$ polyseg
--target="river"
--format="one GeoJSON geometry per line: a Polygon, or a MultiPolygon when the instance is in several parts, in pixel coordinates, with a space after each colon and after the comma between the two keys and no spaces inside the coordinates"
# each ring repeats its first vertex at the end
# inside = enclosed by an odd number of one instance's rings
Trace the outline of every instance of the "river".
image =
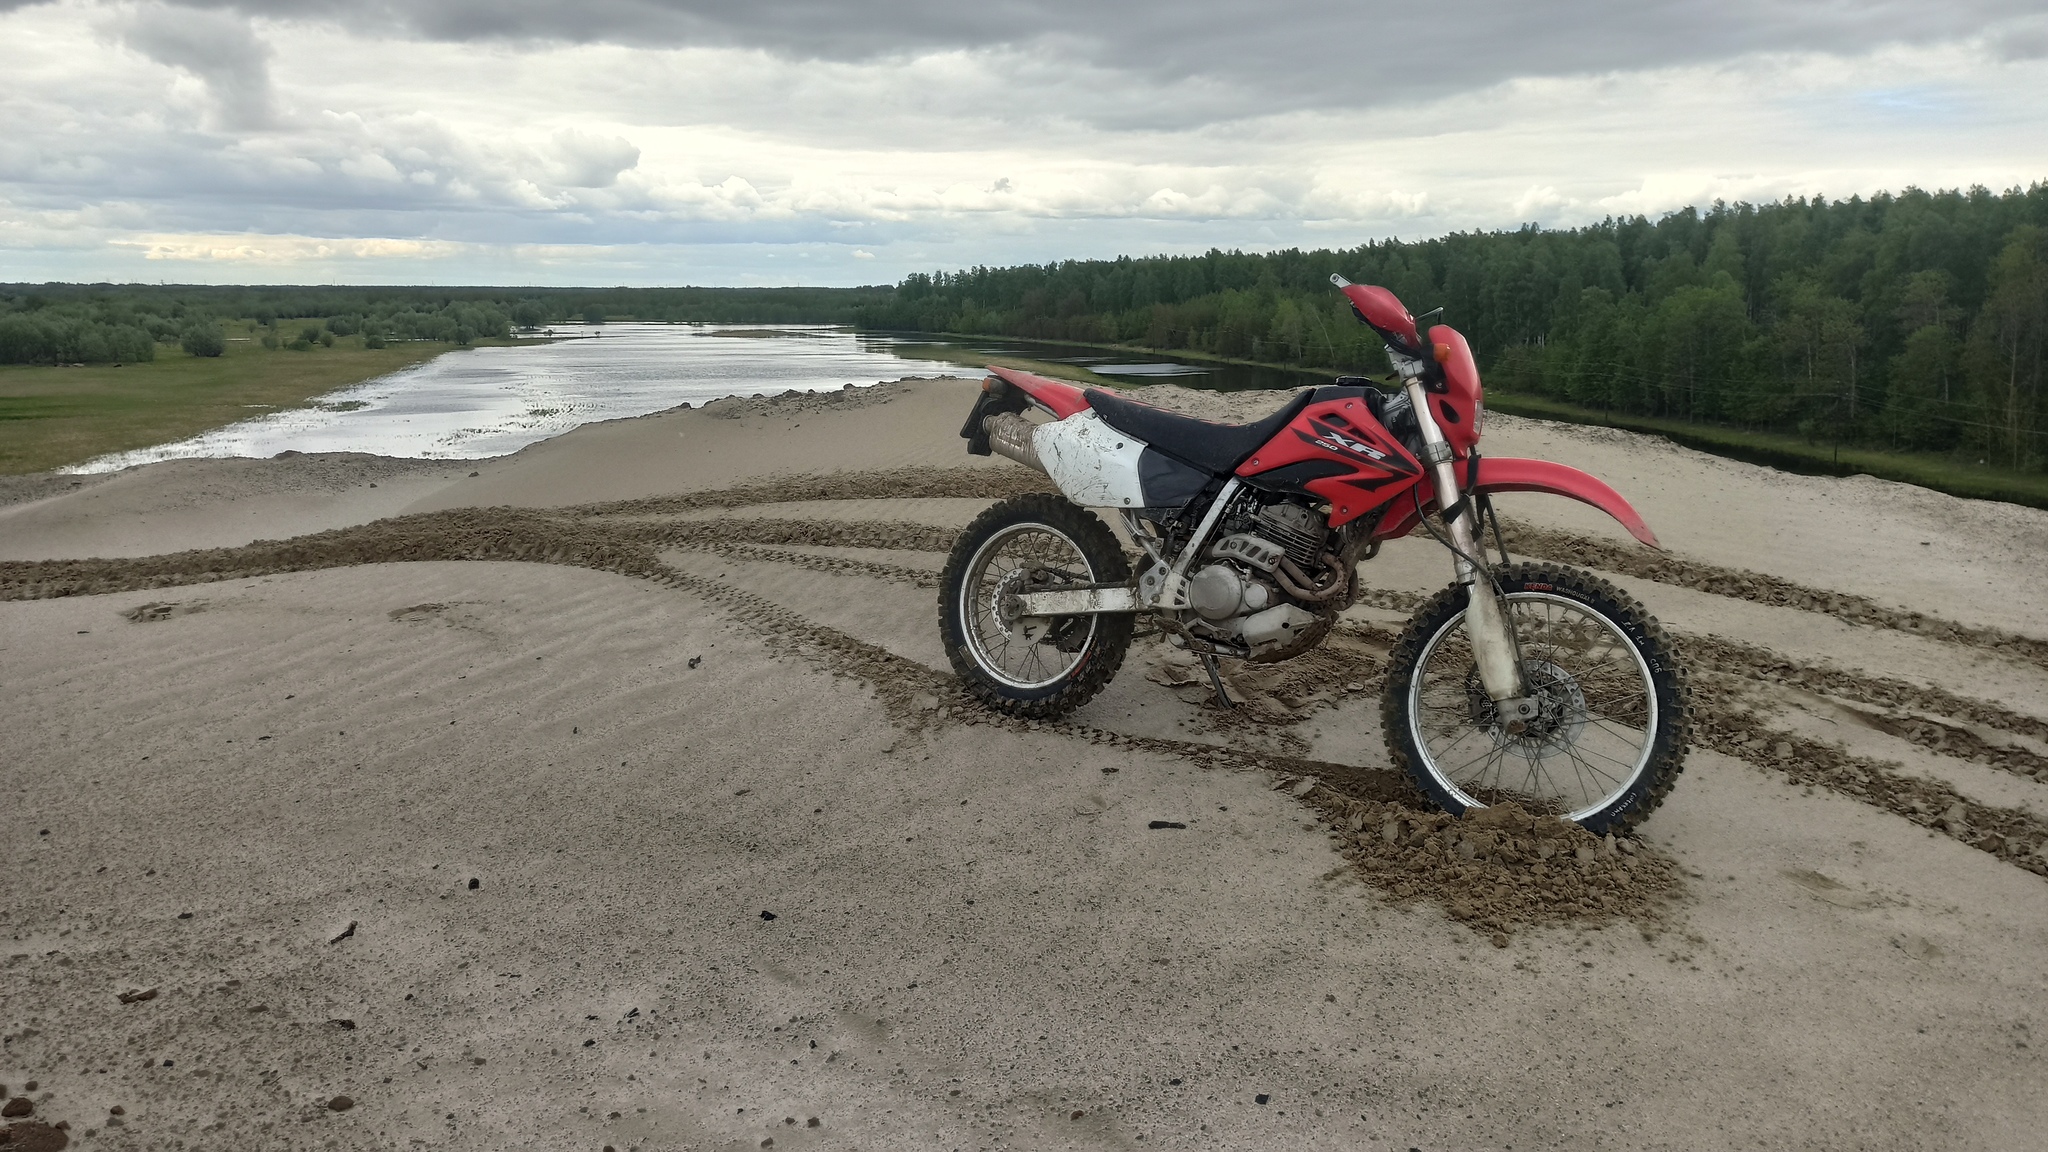
{"type": "Polygon", "coordinates": [[[1285,370],[1144,359],[1064,346],[1005,340],[878,334],[833,327],[684,325],[615,323],[598,326],[561,326],[553,342],[465,349],[325,395],[308,406],[266,413],[180,441],[103,456],[70,469],[82,473],[106,472],[171,458],[270,457],[282,452],[353,452],[426,459],[472,459],[504,455],[587,423],[634,416],[731,396],[842,389],[917,376],[978,374],[993,356],[1075,364],[1134,386],[1162,382],[1229,390],[1297,386],[1314,379],[1285,370]]]}

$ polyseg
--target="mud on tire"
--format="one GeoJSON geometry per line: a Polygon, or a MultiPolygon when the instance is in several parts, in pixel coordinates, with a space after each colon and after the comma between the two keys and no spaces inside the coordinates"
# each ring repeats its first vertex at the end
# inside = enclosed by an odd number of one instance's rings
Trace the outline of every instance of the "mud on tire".
{"type": "Polygon", "coordinates": [[[1022,538],[1071,545],[1074,561],[1057,565],[1060,571],[1089,583],[1118,583],[1130,579],[1129,564],[1116,538],[1098,517],[1055,494],[1035,493],[1004,500],[985,510],[960,534],[943,569],[938,597],[941,636],[953,668],[965,689],[989,708],[1020,718],[1052,719],[1080,707],[1111,681],[1127,653],[1135,621],[1130,613],[1055,619],[1055,643],[1039,645],[1072,664],[1035,681],[1006,673],[988,651],[986,608],[990,593],[985,579],[994,549],[1022,538]]]}
{"type": "MultiPolygon", "coordinates": [[[[1596,810],[1579,815],[1578,823],[1596,833],[1624,834],[1645,819],[1665,799],[1682,769],[1690,734],[1684,669],[1665,630],[1634,598],[1607,581],[1581,570],[1558,564],[1522,562],[1495,571],[1502,592],[1513,600],[1517,592],[1556,598],[1603,618],[1624,636],[1640,658],[1656,700],[1655,730],[1647,733],[1648,755],[1636,777],[1596,810]]],[[[1455,585],[1434,596],[1415,613],[1392,652],[1382,700],[1383,726],[1392,760],[1434,802],[1452,814],[1462,814],[1469,805],[1457,795],[1419,743],[1417,727],[1411,715],[1411,687],[1419,671],[1418,664],[1433,639],[1458,623],[1467,605],[1467,590],[1455,585]]]]}

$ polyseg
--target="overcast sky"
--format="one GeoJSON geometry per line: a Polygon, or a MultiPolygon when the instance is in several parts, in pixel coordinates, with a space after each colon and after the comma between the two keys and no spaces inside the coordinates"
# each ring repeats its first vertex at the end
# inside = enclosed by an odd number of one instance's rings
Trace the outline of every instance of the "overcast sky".
{"type": "Polygon", "coordinates": [[[2033,182],[2048,178],[2048,0],[1578,0],[1436,0],[1179,0],[1171,4],[1060,0],[389,0],[186,0],[182,3],[0,0],[0,280],[561,284],[847,284],[891,282],[911,270],[1144,253],[1328,245],[1534,223],[1555,226],[1737,199],[2033,182]]]}

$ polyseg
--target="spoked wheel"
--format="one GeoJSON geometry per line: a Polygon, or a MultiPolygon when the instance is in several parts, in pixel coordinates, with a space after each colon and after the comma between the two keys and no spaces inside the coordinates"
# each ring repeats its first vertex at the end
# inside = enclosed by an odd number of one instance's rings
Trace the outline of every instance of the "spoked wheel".
{"type": "Polygon", "coordinates": [[[1528,691],[1538,700],[1538,715],[1511,732],[1480,683],[1472,648],[1463,626],[1467,593],[1457,586],[1437,595],[1419,611],[1393,652],[1383,703],[1383,717],[1393,757],[1436,802],[1450,812],[1514,801],[1531,811],[1573,820],[1595,832],[1626,832],[1660,804],[1682,767],[1688,731],[1683,673],[1660,625],[1626,593],[1589,573],[1554,565],[1517,564],[1498,572],[1508,619],[1517,637],[1528,691]]]}
{"type": "Polygon", "coordinates": [[[1116,538],[1098,518],[1057,496],[1033,494],[997,503],[973,521],[958,539],[942,574],[940,594],[941,631],[952,665],[968,690],[989,706],[1014,715],[1040,719],[1058,716],[1080,706],[1107,684],[1120,666],[1130,642],[1134,620],[1129,614],[1034,617],[1021,615],[1016,598],[1025,593],[1127,581],[1130,569],[1116,538]]]}

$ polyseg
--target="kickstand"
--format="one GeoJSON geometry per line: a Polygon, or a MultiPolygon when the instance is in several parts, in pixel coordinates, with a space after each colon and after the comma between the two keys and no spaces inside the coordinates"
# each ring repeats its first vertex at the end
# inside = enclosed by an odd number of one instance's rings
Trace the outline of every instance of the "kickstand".
{"type": "Polygon", "coordinates": [[[1216,656],[1206,653],[1201,655],[1201,659],[1210,679],[1220,705],[1224,710],[1232,709],[1236,706],[1227,693],[1221,678],[1216,656]]]}

